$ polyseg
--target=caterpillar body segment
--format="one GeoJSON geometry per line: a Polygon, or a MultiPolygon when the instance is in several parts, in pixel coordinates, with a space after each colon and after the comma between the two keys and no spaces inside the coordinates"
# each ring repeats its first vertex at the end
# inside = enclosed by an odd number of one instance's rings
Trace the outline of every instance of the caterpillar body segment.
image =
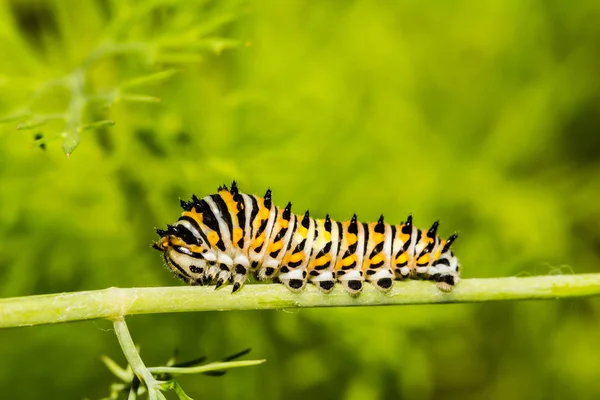
{"type": "Polygon", "coordinates": [[[366,282],[385,292],[391,288],[396,280],[421,279],[434,281],[441,290],[449,291],[459,281],[459,264],[450,247],[457,237],[457,233],[444,240],[437,237],[438,221],[428,229],[417,229],[410,214],[405,222],[395,225],[385,223],[383,215],[375,222],[368,223],[360,222],[356,215],[346,222],[332,221],[328,214],[324,219],[314,219],[308,211],[298,215],[293,213],[291,202],[281,209],[273,204],[270,189],[262,197],[241,193],[234,181],[229,189],[223,185],[216,193],[200,199],[194,195],[191,201],[181,201],[183,212],[177,222],[166,229],[156,229],[161,239],[152,246],[162,252],[167,265],[179,278],[192,285],[213,285],[217,288],[231,283],[233,292],[238,291],[252,274],[260,280],[271,280],[283,283],[292,291],[300,291],[310,282],[325,292],[331,291],[337,281],[351,294],[359,294],[366,282]]]}
{"type": "Polygon", "coordinates": [[[315,220],[316,231],[311,254],[307,269],[308,280],[325,292],[329,292],[333,289],[336,279],[334,268],[337,257],[340,240],[332,240],[332,238],[338,238],[338,223],[332,223],[328,215],[324,220],[315,220]]]}

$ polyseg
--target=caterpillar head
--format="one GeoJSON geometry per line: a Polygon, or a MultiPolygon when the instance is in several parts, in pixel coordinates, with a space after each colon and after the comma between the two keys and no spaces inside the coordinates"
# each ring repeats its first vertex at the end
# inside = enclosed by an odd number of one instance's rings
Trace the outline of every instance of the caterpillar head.
{"type": "Polygon", "coordinates": [[[197,229],[188,221],[184,219],[180,219],[175,225],[168,225],[166,230],[160,229],[155,229],[160,237],[158,242],[153,243],[153,248],[161,251],[168,267],[174,272],[177,277],[190,284],[203,284],[205,280],[207,265],[214,258],[201,238],[197,229]]]}

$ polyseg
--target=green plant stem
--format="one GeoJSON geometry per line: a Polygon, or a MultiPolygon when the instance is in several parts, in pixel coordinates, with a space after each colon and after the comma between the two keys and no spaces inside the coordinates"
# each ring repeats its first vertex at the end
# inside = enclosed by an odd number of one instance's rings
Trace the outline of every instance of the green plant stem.
{"type": "Polygon", "coordinates": [[[148,390],[149,398],[152,400],[158,398],[155,387],[159,384],[144,364],[132,339],[126,324],[123,318],[118,318],[113,321],[114,330],[120,345],[129,365],[138,378],[145,384],[148,390]]]}
{"type": "Polygon", "coordinates": [[[166,366],[162,367],[149,367],[148,371],[155,374],[166,373],[173,375],[188,374],[194,374],[215,371],[220,371],[228,369],[258,365],[266,362],[266,359],[262,359],[258,360],[236,361],[216,362],[204,365],[193,367],[170,367],[166,366]]]}
{"type": "Polygon", "coordinates": [[[280,284],[266,284],[246,285],[239,293],[232,294],[230,285],[214,291],[214,287],[183,286],[179,287],[135,288],[110,288],[102,290],[0,299],[0,327],[15,327],[103,318],[112,320],[135,314],[228,310],[287,309],[309,307],[359,306],[477,302],[507,300],[554,299],[600,295],[600,273],[594,274],[564,275],[463,280],[449,293],[440,292],[431,281],[416,281],[396,282],[391,292],[382,293],[370,285],[366,285],[360,296],[353,297],[343,291],[338,284],[331,294],[324,294],[311,284],[302,293],[293,293],[280,284]]]}

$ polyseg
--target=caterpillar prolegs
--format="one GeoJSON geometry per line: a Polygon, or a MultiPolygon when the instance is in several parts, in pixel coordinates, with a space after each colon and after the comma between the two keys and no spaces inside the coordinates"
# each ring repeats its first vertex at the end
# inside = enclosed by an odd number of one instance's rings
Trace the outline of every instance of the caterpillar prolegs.
{"type": "Polygon", "coordinates": [[[337,281],[351,294],[359,294],[366,280],[384,292],[392,287],[394,280],[421,279],[435,281],[441,290],[449,291],[459,281],[459,264],[450,247],[457,237],[456,233],[444,241],[437,236],[438,221],[427,230],[416,229],[410,214],[406,221],[396,225],[386,224],[382,215],[377,222],[361,223],[354,214],[349,221],[341,222],[333,221],[328,215],[323,219],[313,219],[307,210],[304,215],[293,215],[291,202],[283,210],[273,204],[270,190],[262,197],[241,193],[234,180],[229,190],[226,186],[219,187],[218,192],[200,199],[193,194],[191,202],[181,200],[182,214],[176,223],[165,230],[157,229],[160,239],[153,247],[162,252],[168,267],[180,278],[191,285],[209,285],[214,283],[217,288],[232,282],[234,292],[238,291],[252,273],[260,280],[272,280],[281,282],[293,291],[301,291],[309,281],[325,292],[331,291],[337,281]]]}

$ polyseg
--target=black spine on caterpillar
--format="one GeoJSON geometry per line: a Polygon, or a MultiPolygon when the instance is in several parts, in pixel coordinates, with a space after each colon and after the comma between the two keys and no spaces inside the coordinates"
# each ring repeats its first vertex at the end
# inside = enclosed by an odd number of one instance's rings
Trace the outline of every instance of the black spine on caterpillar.
{"type": "Polygon", "coordinates": [[[234,292],[239,290],[252,273],[260,280],[277,280],[295,292],[301,290],[310,282],[325,292],[332,291],[336,282],[341,283],[347,292],[354,294],[360,293],[366,281],[383,291],[391,289],[395,280],[420,279],[435,281],[441,290],[449,291],[459,281],[459,264],[450,247],[458,237],[456,233],[445,240],[436,235],[439,225],[437,221],[427,230],[414,227],[412,214],[403,222],[394,226],[385,222],[383,215],[375,222],[361,223],[356,215],[346,222],[332,221],[328,214],[324,219],[314,219],[307,210],[302,216],[293,214],[291,202],[283,209],[273,206],[271,189],[262,197],[241,193],[235,180],[230,189],[224,184],[216,193],[200,199],[193,194],[191,201],[181,200],[182,214],[175,224],[167,226],[167,230],[157,229],[160,240],[152,246],[161,251],[168,266],[177,276],[189,284],[198,285],[214,284],[218,288],[231,283],[234,292]]]}

